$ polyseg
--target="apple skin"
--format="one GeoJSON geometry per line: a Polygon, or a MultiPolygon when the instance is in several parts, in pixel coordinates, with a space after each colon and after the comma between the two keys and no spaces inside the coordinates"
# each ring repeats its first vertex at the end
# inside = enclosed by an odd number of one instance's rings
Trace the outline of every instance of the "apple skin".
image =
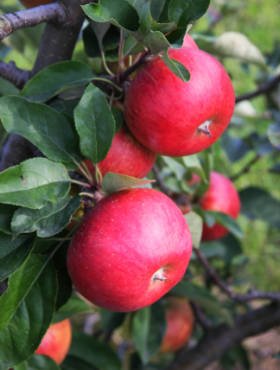
{"type": "Polygon", "coordinates": [[[20,1],[26,8],[30,8],[54,2],[56,0],[20,0],[20,1]]]}
{"type": "MultiPolygon", "coordinates": [[[[228,178],[221,174],[213,171],[210,175],[209,187],[200,200],[200,205],[202,209],[209,211],[214,211],[221,212],[228,215],[235,219],[237,218],[240,212],[241,205],[239,196],[237,191],[233,183],[228,178]]],[[[203,228],[202,241],[208,241],[218,239],[228,234],[228,230],[222,225],[216,224],[210,227],[205,224],[204,223],[203,228]]]]}
{"type": "MultiPolygon", "coordinates": [[[[106,173],[111,172],[139,178],[145,177],[150,171],[156,160],[156,154],[152,152],[134,139],[134,138],[125,128],[121,128],[115,135],[113,139],[112,144],[106,156],[102,161],[98,163],[98,168],[104,177],[106,173]]],[[[90,160],[85,160],[87,166],[91,172],[94,172],[94,167],[90,160]]]]}
{"type": "Polygon", "coordinates": [[[79,293],[93,303],[112,311],[127,312],[136,310],[152,304],[159,299],[181,280],[185,272],[189,262],[192,250],[191,236],[185,220],[180,210],[170,198],[156,190],[142,188],[125,190],[113,194],[100,201],[87,216],[79,229],[72,239],[67,258],[68,271],[74,285],[79,293]]]}
{"type": "Polygon", "coordinates": [[[43,338],[40,344],[35,353],[40,355],[44,355],[49,357],[54,360],[57,364],[61,364],[65,358],[69,350],[71,344],[72,334],[71,324],[69,319],[62,320],[63,321],[50,325],[43,338]]]}
{"type": "Polygon", "coordinates": [[[126,122],[130,130],[137,140],[154,152],[170,156],[182,156],[197,153],[209,147],[220,137],[228,125],[232,116],[235,102],[234,91],[230,78],[221,63],[209,54],[199,49],[195,43],[190,41],[190,36],[185,36],[184,45],[177,49],[171,47],[168,51],[169,57],[182,63],[190,73],[190,81],[184,82],[168,68],[160,57],[156,57],[142,67],[128,88],[125,96],[124,113],[126,122]],[[201,124],[208,124],[208,130],[203,126],[201,131],[201,124]]]}
{"type": "Polygon", "coordinates": [[[178,350],[184,346],[188,341],[191,336],[193,329],[195,320],[193,312],[191,307],[188,301],[182,298],[170,297],[168,301],[168,306],[166,312],[166,330],[161,344],[160,351],[165,353],[168,352],[173,352],[178,350]]]}

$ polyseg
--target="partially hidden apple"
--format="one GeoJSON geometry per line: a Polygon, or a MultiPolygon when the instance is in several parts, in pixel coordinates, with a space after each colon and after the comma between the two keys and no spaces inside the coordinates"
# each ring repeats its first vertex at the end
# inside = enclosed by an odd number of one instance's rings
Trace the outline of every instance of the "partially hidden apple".
{"type": "Polygon", "coordinates": [[[65,319],[65,320],[52,324],[48,329],[45,334],[40,344],[35,353],[40,355],[44,355],[49,357],[54,360],[57,364],[61,364],[65,358],[69,350],[71,344],[72,334],[71,324],[69,319],[65,319]]]}
{"type": "Polygon", "coordinates": [[[189,81],[184,81],[174,74],[166,65],[160,55],[143,65],[131,83],[126,92],[124,108],[125,121],[135,138],[152,151],[160,154],[172,156],[182,156],[197,153],[207,148],[220,137],[228,125],[232,116],[235,102],[234,90],[230,79],[223,65],[211,55],[199,49],[190,36],[186,34],[182,48],[169,48],[168,53],[169,57],[181,63],[190,73],[189,81]]]}
{"type": "MultiPolygon", "coordinates": [[[[200,206],[205,210],[210,211],[214,211],[223,213],[235,219],[237,218],[240,212],[241,205],[239,196],[237,191],[232,181],[223,175],[217,172],[212,171],[210,175],[209,187],[200,200],[200,206]]],[[[206,241],[213,240],[220,238],[227,235],[228,231],[225,227],[219,224],[215,224],[211,227],[204,223],[203,228],[202,240],[206,241]]]]}
{"type": "Polygon", "coordinates": [[[54,2],[56,0],[20,0],[21,3],[27,8],[31,8],[37,6],[46,4],[54,2]]]}
{"type": "MultiPolygon", "coordinates": [[[[151,151],[135,140],[133,136],[125,128],[121,128],[115,135],[113,139],[112,144],[106,156],[102,161],[98,163],[98,168],[103,176],[109,172],[117,173],[139,178],[145,177],[151,169],[156,159],[156,154],[151,151]]],[[[87,167],[93,172],[94,168],[90,160],[86,160],[87,167]]]]}
{"type": "Polygon", "coordinates": [[[136,310],[152,304],[159,299],[181,280],[189,263],[192,249],[191,235],[185,220],[180,210],[170,198],[156,190],[143,188],[124,190],[113,194],[103,199],[88,214],[72,240],[68,251],[67,262],[69,274],[78,292],[90,301],[95,304],[113,311],[127,312],[136,310]]]}
{"type": "Polygon", "coordinates": [[[178,350],[184,346],[189,340],[191,336],[193,329],[195,320],[193,312],[191,307],[189,303],[186,299],[174,297],[168,297],[168,304],[166,312],[166,328],[160,349],[161,352],[173,352],[178,350]]]}

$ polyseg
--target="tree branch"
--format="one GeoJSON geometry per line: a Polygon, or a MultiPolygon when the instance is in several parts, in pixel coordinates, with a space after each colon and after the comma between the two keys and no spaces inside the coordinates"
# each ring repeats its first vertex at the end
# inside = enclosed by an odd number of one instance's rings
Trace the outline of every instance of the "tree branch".
{"type": "Polygon", "coordinates": [[[241,294],[233,292],[231,288],[227,284],[221,280],[220,276],[217,273],[210,265],[206,258],[198,248],[194,247],[193,246],[193,250],[196,256],[215,285],[219,287],[221,291],[225,293],[228,297],[237,302],[243,303],[254,300],[263,300],[280,301],[280,292],[262,292],[255,290],[251,290],[245,294],[241,294]]]}
{"type": "Polygon", "coordinates": [[[64,6],[60,2],[43,5],[28,9],[18,11],[18,12],[6,14],[0,17],[0,41],[15,31],[22,28],[31,27],[39,24],[45,22],[62,23],[65,21],[66,15],[64,6]]]}
{"type": "Polygon", "coordinates": [[[261,86],[257,89],[251,92],[246,93],[236,97],[236,103],[246,100],[249,100],[264,94],[266,94],[275,89],[280,82],[280,74],[278,74],[264,83],[260,85],[261,86]]]}
{"type": "Polygon", "coordinates": [[[171,364],[164,370],[201,370],[205,369],[207,365],[220,358],[225,352],[238,344],[247,337],[253,336],[264,332],[276,326],[280,325],[280,303],[272,303],[255,310],[254,310],[242,315],[237,316],[232,326],[222,324],[208,331],[199,343],[193,348],[181,351],[175,358],[171,364]]]}
{"type": "Polygon", "coordinates": [[[19,69],[13,61],[6,63],[2,61],[0,61],[0,76],[9,81],[18,88],[22,88],[27,81],[29,77],[29,71],[25,70],[19,69]]]}

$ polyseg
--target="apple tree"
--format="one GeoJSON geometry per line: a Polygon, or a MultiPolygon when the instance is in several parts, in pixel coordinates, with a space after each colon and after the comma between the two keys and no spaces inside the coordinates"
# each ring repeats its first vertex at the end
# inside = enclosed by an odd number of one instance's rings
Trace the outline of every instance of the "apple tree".
{"type": "MultiPolygon", "coordinates": [[[[272,29],[267,24],[267,32],[254,38],[241,15],[256,2],[232,2],[209,0],[56,0],[3,0],[0,6],[0,353],[0,370],[74,370],[200,370],[217,361],[223,369],[252,368],[244,340],[280,325],[279,251],[280,199],[279,162],[280,108],[280,48],[272,29]]],[[[268,4],[263,11],[275,16],[268,4]]],[[[275,361],[279,361],[279,353],[274,353],[275,361]]],[[[262,14],[254,14],[260,22],[262,14]]]]}

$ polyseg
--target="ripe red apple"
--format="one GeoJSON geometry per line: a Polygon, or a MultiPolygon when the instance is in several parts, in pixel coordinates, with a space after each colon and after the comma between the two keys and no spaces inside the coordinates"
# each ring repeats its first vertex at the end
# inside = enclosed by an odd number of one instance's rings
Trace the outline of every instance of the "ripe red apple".
{"type": "Polygon", "coordinates": [[[125,99],[124,112],[127,125],[137,140],[154,152],[171,156],[183,156],[199,152],[207,148],[219,138],[229,124],[233,112],[235,101],[234,92],[230,78],[221,63],[209,54],[199,49],[187,34],[181,49],[169,48],[168,53],[170,58],[178,61],[185,66],[190,73],[190,80],[185,82],[174,74],[166,65],[160,56],[146,63],[139,71],[127,90],[125,99]]]}
{"type": "Polygon", "coordinates": [[[191,235],[182,213],[170,198],[156,190],[143,188],[126,190],[115,193],[100,201],[86,217],[80,228],[74,236],[69,248],[67,261],[69,274],[78,292],[90,301],[95,304],[113,311],[127,312],[136,310],[151,304],[160,298],[181,280],[188,265],[192,249],[191,235]]]}
{"type": "Polygon", "coordinates": [[[42,5],[54,2],[56,0],[20,0],[23,5],[27,8],[35,7],[36,6],[42,5]]]}
{"type": "MultiPolygon", "coordinates": [[[[156,159],[156,154],[152,152],[134,139],[133,137],[126,129],[122,128],[115,135],[113,139],[112,144],[106,156],[102,161],[98,163],[98,167],[104,177],[107,172],[112,172],[140,178],[145,177],[151,169],[156,159]]],[[[91,172],[93,172],[94,168],[91,162],[87,159],[86,163],[91,172]]]]}
{"type": "MultiPolygon", "coordinates": [[[[228,178],[221,174],[216,172],[211,172],[210,177],[209,187],[200,200],[200,205],[204,210],[221,212],[232,217],[233,218],[237,218],[240,212],[241,205],[239,196],[237,191],[234,185],[228,178]]],[[[213,240],[220,238],[226,235],[228,231],[225,227],[219,224],[215,224],[210,227],[205,224],[203,226],[203,231],[202,240],[206,241],[213,240]]]]}
{"type": "Polygon", "coordinates": [[[160,351],[163,352],[171,352],[176,351],[183,347],[188,341],[192,333],[195,319],[194,320],[194,315],[191,307],[187,300],[180,298],[174,297],[170,297],[168,301],[168,305],[166,313],[166,330],[161,344],[160,351]]]}
{"type": "Polygon", "coordinates": [[[35,353],[41,355],[47,356],[51,358],[58,364],[62,363],[66,356],[69,350],[71,342],[72,337],[72,333],[71,324],[69,318],[62,321],[51,325],[50,325],[41,342],[35,353]]]}

